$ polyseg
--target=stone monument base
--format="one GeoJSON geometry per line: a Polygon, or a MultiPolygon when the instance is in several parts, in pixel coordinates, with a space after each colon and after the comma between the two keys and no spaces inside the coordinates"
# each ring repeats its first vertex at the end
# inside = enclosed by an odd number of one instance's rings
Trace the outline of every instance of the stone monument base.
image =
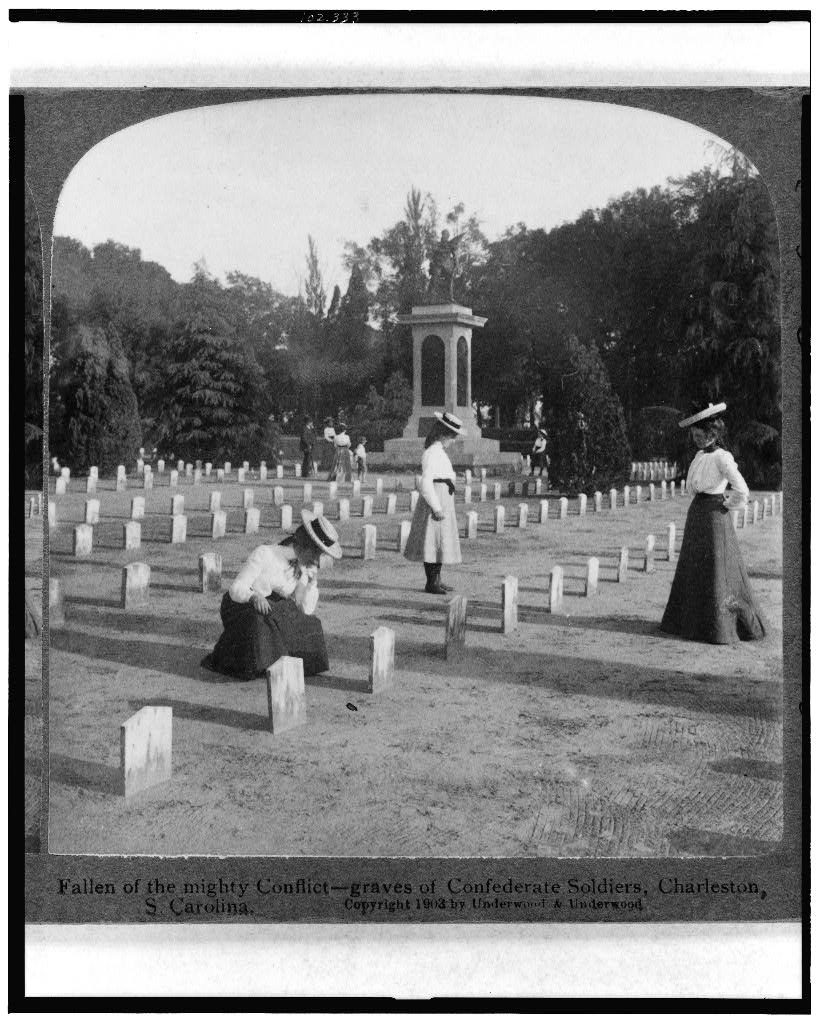
{"type": "MultiPolygon", "coordinates": [[[[481,467],[513,471],[521,467],[522,457],[518,453],[501,452],[499,442],[495,440],[467,436],[456,440],[446,449],[448,455],[455,469],[461,469],[481,467]]],[[[384,442],[384,452],[368,453],[367,462],[370,469],[377,468],[411,469],[418,473],[425,448],[424,438],[394,438],[384,442]]]]}

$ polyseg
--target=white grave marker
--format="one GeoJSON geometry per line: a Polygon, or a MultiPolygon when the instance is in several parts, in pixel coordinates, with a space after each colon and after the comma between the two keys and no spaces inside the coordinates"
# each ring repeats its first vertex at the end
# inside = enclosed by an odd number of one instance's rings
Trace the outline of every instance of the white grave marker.
{"type": "Polygon", "coordinates": [[[122,792],[126,799],[146,789],[171,779],[172,769],[172,707],[148,706],[139,710],[120,727],[120,765],[122,792]]]}
{"type": "Polygon", "coordinates": [[[508,575],[504,579],[501,586],[502,616],[502,632],[506,634],[515,630],[518,625],[518,577],[508,575]]]}
{"type": "Polygon", "coordinates": [[[149,604],[150,566],[141,562],[134,562],[123,567],[121,582],[121,607],[126,608],[142,606],[149,604]]]}
{"type": "Polygon", "coordinates": [[[199,556],[199,577],[200,589],[202,593],[215,592],[220,592],[222,587],[222,556],[217,553],[204,553],[199,556]]]}
{"type": "Polygon", "coordinates": [[[307,716],[302,658],[282,656],[272,665],[267,668],[266,673],[269,725],[270,731],[276,735],[305,724],[307,716]]]}
{"type": "Polygon", "coordinates": [[[386,626],[380,626],[370,636],[370,664],[368,682],[368,692],[374,694],[389,688],[393,684],[394,668],[395,632],[386,626]]]}

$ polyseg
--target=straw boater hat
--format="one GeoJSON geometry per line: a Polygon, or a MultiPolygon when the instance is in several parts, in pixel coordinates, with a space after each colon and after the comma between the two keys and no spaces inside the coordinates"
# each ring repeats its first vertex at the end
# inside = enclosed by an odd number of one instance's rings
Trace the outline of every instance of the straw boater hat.
{"type": "Polygon", "coordinates": [[[313,544],[323,552],[336,559],[342,558],[342,549],[339,543],[339,537],[335,527],[322,515],[316,517],[310,509],[302,509],[301,514],[304,528],[313,544]]]}
{"type": "Polygon", "coordinates": [[[716,404],[709,403],[707,408],[679,422],[678,426],[682,428],[688,427],[716,416],[725,411],[727,407],[725,402],[721,402],[716,404]]]}
{"type": "Polygon", "coordinates": [[[462,422],[458,417],[451,413],[447,412],[435,412],[434,415],[442,424],[455,434],[462,435],[466,433],[462,426],[462,422]]]}

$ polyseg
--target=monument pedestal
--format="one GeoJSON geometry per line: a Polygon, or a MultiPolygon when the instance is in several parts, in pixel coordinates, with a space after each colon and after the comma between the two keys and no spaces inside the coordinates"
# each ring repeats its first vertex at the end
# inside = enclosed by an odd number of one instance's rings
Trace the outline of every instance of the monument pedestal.
{"type": "Polygon", "coordinates": [[[412,308],[412,314],[397,316],[398,323],[411,326],[413,345],[413,383],[414,405],[402,437],[385,441],[383,454],[372,453],[367,460],[372,467],[411,468],[419,466],[424,449],[424,439],[436,421],[435,412],[447,411],[454,414],[462,421],[466,434],[458,439],[446,450],[455,468],[518,466],[521,458],[513,453],[500,453],[498,441],[483,439],[472,408],[471,385],[471,350],[472,330],[485,324],[486,318],[474,316],[470,308],[451,302],[412,308]]]}

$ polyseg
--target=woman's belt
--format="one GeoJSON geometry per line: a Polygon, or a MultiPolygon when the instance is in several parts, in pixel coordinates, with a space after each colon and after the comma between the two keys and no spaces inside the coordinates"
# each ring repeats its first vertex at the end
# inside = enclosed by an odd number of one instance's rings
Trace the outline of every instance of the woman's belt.
{"type": "Polygon", "coordinates": [[[449,495],[453,495],[455,492],[455,486],[453,482],[448,478],[434,478],[432,482],[435,484],[444,484],[448,487],[449,495]]]}

